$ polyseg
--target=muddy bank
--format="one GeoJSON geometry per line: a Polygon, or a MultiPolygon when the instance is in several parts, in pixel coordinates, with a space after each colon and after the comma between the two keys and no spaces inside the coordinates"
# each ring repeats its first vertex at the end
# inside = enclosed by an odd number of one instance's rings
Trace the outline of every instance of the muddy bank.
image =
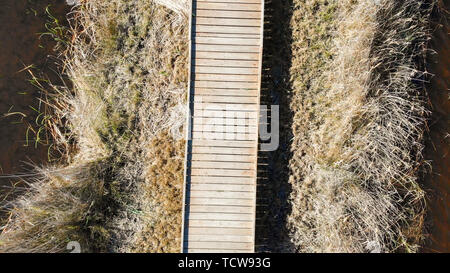
{"type": "MultiPolygon", "coordinates": [[[[30,83],[31,76],[24,68],[32,65],[36,76],[45,75],[54,83],[59,84],[59,77],[57,73],[56,59],[50,56],[56,54],[53,50],[55,44],[51,37],[45,35],[40,38],[40,33],[48,32],[45,25],[50,19],[45,9],[49,7],[50,14],[57,18],[61,22],[65,22],[65,16],[69,9],[64,0],[49,0],[45,1],[27,0],[0,0],[1,7],[0,14],[0,40],[0,140],[0,175],[14,174],[27,172],[30,168],[29,163],[40,165],[45,164],[48,159],[48,145],[35,143],[35,131],[39,129],[35,122],[39,114],[39,104],[37,99],[40,95],[38,89],[30,83]],[[8,112],[9,116],[5,116],[8,112]]],[[[4,191],[11,184],[12,180],[7,178],[0,178],[0,191],[4,191]]]]}
{"type": "Polygon", "coordinates": [[[429,124],[429,131],[426,137],[426,141],[425,158],[430,161],[432,168],[429,173],[425,176],[425,186],[427,190],[428,212],[428,216],[427,241],[423,249],[424,252],[450,252],[449,235],[449,214],[450,200],[449,196],[450,188],[450,134],[450,69],[449,65],[450,57],[450,39],[449,35],[450,31],[450,18],[449,13],[450,7],[450,3],[444,1],[440,1],[440,8],[435,15],[435,22],[433,22],[433,35],[430,46],[436,53],[429,55],[428,64],[428,71],[434,75],[427,87],[427,89],[430,99],[430,106],[432,114],[429,124]]]}

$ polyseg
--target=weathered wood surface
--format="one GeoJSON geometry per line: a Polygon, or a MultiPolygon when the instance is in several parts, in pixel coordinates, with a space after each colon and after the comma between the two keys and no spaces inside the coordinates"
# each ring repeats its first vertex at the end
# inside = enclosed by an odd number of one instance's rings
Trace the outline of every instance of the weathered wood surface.
{"type": "Polygon", "coordinates": [[[184,185],[182,241],[181,246],[182,252],[254,252],[258,129],[263,31],[264,0],[193,0],[190,22],[190,53],[189,106],[184,185]]]}

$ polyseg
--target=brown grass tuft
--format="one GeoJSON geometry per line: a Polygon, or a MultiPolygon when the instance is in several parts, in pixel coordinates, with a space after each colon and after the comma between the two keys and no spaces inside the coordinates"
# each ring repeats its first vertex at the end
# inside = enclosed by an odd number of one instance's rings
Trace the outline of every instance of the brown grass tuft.
{"type": "Polygon", "coordinates": [[[147,157],[153,162],[146,171],[147,182],[144,186],[143,190],[146,194],[142,197],[147,200],[146,205],[152,213],[145,215],[147,225],[142,230],[140,233],[141,238],[133,250],[139,252],[180,252],[179,245],[180,247],[181,222],[182,196],[184,161],[184,140],[176,140],[166,132],[160,134],[150,144],[147,157]]]}

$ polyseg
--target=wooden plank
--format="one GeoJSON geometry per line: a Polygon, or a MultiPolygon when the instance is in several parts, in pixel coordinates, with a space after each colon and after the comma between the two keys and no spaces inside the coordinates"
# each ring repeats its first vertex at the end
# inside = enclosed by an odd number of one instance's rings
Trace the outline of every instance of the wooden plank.
{"type": "MultiPolygon", "coordinates": [[[[245,124],[239,124],[229,125],[207,122],[205,120],[207,118],[202,118],[204,120],[198,120],[198,117],[193,124],[193,132],[210,132],[221,133],[234,134],[232,133],[241,134],[256,134],[258,127],[256,119],[252,120],[248,120],[245,124]],[[254,122],[247,122],[252,121],[254,122]]],[[[231,120],[229,123],[232,124],[231,120]]],[[[224,145],[219,145],[222,146],[224,145]]]]}
{"type": "Polygon", "coordinates": [[[190,242],[185,242],[185,247],[189,248],[193,248],[220,249],[225,249],[242,250],[251,249],[252,247],[252,243],[244,242],[204,242],[188,241],[190,242]]]}
{"type": "Polygon", "coordinates": [[[192,140],[212,140],[235,141],[250,141],[255,139],[256,132],[252,132],[248,130],[240,128],[240,129],[232,131],[233,130],[219,129],[221,128],[216,129],[213,128],[209,129],[197,130],[193,131],[193,135],[192,140]]]}
{"type": "Polygon", "coordinates": [[[252,60],[254,61],[258,59],[259,55],[258,53],[247,53],[227,52],[216,52],[212,53],[207,51],[197,51],[195,57],[201,59],[201,58],[208,59],[212,59],[233,60],[252,60]]]}
{"type": "Polygon", "coordinates": [[[218,213],[204,213],[206,212],[200,213],[191,213],[193,212],[189,213],[189,219],[192,220],[223,220],[230,221],[234,220],[241,221],[252,221],[253,219],[253,215],[252,213],[244,214],[238,214],[218,213]]]}
{"type": "MultiPolygon", "coordinates": [[[[189,220],[188,227],[211,227],[232,228],[252,228],[253,226],[253,221],[236,221],[216,220],[189,220]]],[[[230,202],[234,201],[237,202],[244,201],[246,200],[234,199],[220,199],[223,200],[227,200],[230,202]]],[[[253,202],[252,199],[251,202],[253,202]]],[[[193,200],[195,199],[190,199],[193,200]]]]}
{"type": "MultiPolygon", "coordinates": [[[[216,191],[237,191],[254,192],[255,190],[254,185],[245,185],[225,184],[194,184],[190,185],[190,190],[193,191],[218,190],[216,191]]],[[[243,164],[250,164],[248,163],[240,163],[243,164]]],[[[217,162],[212,162],[215,163],[217,166],[217,162]]],[[[235,163],[233,164],[237,164],[239,163],[235,163]]]]}
{"type": "Polygon", "coordinates": [[[202,161],[192,161],[191,166],[192,164],[192,168],[199,169],[215,168],[215,167],[223,169],[233,169],[250,170],[254,170],[255,168],[253,163],[249,163],[229,162],[222,162],[220,163],[212,161],[208,162],[202,161]]]}
{"type": "Polygon", "coordinates": [[[235,75],[227,74],[209,74],[195,73],[193,78],[197,81],[203,81],[201,80],[208,81],[217,81],[238,82],[252,82],[257,83],[259,78],[258,75],[239,75],[233,74],[235,75]]]}
{"type": "Polygon", "coordinates": [[[194,124],[193,131],[194,132],[202,132],[206,134],[212,134],[221,133],[226,134],[231,137],[234,134],[240,134],[244,135],[249,134],[256,134],[257,127],[234,126],[218,125],[205,125],[195,126],[194,124]]]}
{"type": "MultiPolygon", "coordinates": [[[[220,213],[248,213],[249,209],[248,207],[233,206],[213,205],[191,205],[189,209],[189,213],[196,212],[201,212],[220,213]]],[[[248,235],[247,233],[243,233],[237,234],[230,231],[229,233],[224,232],[223,234],[226,235],[248,235]]],[[[214,234],[215,229],[211,229],[213,230],[208,230],[204,231],[204,234],[214,234]]]]}
{"type": "Polygon", "coordinates": [[[195,117],[195,123],[199,124],[208,125],[226,125],[241,126],[245,126],[254,127],[258,126],[259,121],[255,118],[239,118],[219,117],[195,117]]]}
{"type": "MultiPolygon", "coordinates": [[[[210,44],[231,45],[239,45],[256,46],[260,46],[261,44],[261,38],[257,37],[253,39],[249,39],[229,38],[209,37],[205,37],[199,36],[201,37],[195,37],[193,40],[194,43],[198,45],[199,44],[210,44]]],[[[213,18],[216,19],[218,18],[213,18]]]]}
{"type": "Polygon", "coordinates": [[[260,27],[246,26],[231,26],[209,25],[197,25],[196,28],[196,32],[199,33],[213,33],[234,34],[250,34],[257,35],[260,33],[261,29],[260,27]]]}
{"type": "Polygon", "coordinates": [[[258,83],[237,82],[217,81],[194,81],[193,83],[193,87],[196,88],[219,88],[238,89],[257,89],[258,87],[258,83]]]}
{"type": "Polygon", "coordinates": [[[249,112],[257,112],[259,109],[258,105],[254,104],[247,104],[227,103],[193,103],[194,105],[193,109],[196,110],[213,110],[230,111],[249,112]]]}
{"type": "MultiPolygon", "coordinates": [[[[190,103],[193,111],[221,111],[225,113],[229,112],[238,113],[236,112],[252,113],[256,113],[260,111],[259,106],[255,103],[238,103],[234,102],[230,103],[212,102],[208,101],[191,101],[190,103]]],[[[243,118],[247,117],[247,115],[240,115],[239,118],[243,118]]],[[[202,98],[198,97],[199,100],[202,98]]],[[[221,116],[216,116],[219,117],[221,116]]]]}
{"type": "Polygon", "coordinates": [[[220,147],[212,147],[214,146],[207,147],[203,147],[196,146],[192,147],[192,153],[196,153],[203,154],[203,153],[210,154],[230,154],[235,155],[238,160],[240,155],[253,155],[257,153],[257,149],[255,147],[247,148],[240,148],[220,147]]]}
{"type": "MultiPolygon", "coordinates": [[[[256,175],[256,171],[254,170],[248,170],[228,169],[198,169],[192,168],[191,171],[191,175],[201,175],[208,176],[225,177],[223,176],[232,177],[251,177],[256,175]]],[[[222,196],[225,197],[226,195],[222,196]]]]}
{"type": "Polygon", "coordinates": [[[197,9],[195,13],[196,17],[202,17],[223,18],[229,18],[256,19],[261,19],[261,15],[262,15],[260,11],[228,11],[224,12],[223,10],[213,10],[201,9],[197,9]]]}
{"type": "Polygon", "coordinates": [[[213,140],[192,140],[192,146],[206,146],[206,147],[210,146],[221,147],[221,146],[226,147],[255,147],[255,141],[227,141],[219,140],[221,141],[213,140]]]}
{"type": "MultiPolygon", "coordinates": [[[[212,110],[206,110],[196,109],[193,115],[193,124],[196,124],[213,127],[228,126],[238,126],[257,127],[258,121],[256,117],[258,116],[258,112],[254,111],[240,112],[241,113],[252,114],[250,115],[237,115],[235,111],[212,110]]],[[[255,132],[249,132],[252,133],[257,133],[255,132]]]]}
{"type": "Polygon", "coordinates": [[[219,95],[236,97],[249,96],[253,96],[257,95],[258,90],[240,89],[224,89],[204,88],[197,88],[194,92],[195,95],[204,95],[202,96],[211,95],[219,95]]]}
{"type": "Polygon", "coordinates": [[[196,110],[192,109],[194,118],[196,117],[203,118],[226,118],[247,119],[258,119],[259,117],[259,112],[251,111],[245,111],[223,110],[202,110],[198,109],[196,110]]]}
{"type": "Polygon", "coordinates": [[[225,169],[230,169],[249,170],[255,170],[254,164],[252,163],[240,162],[225,162],[205,161],[192,161],[192,168],[199,169],[210,169],[214,168],[225,169]]]}
{"type": "Polygon", "coordinates": [[[245,97],[225,96],[205,96],[199,95],[194,97],[195,101],[196,102],[200,102],[200,103],[204,102],[206,103],[210,102],[219,103],[234,103],[253,104],[257,104],[258,102],[258,98],[256,97],[245,97]]]}
{"type": "Polygon", "coordinates": [[[193,123],[195,127],[196,123],[198,125],[203,125],[207,126],[216,125],[240,126],[257,127],[259,122],[257,119],[233,118],[219,117],[217,118],[195,117],[193,123]]]}
{"type": "Polygon", "coordinates": [[[234,192],[214,191],[191,191],[189,192],[190,198],[220,198],[238,200],[252,200],[253,194],[253,192],[234,192]]]}
{"type": "Polygon", "coordinates": [[[254,239],[253,236],[248,236],[228,235],[219,234],[217,235],[190,235],[189,237],[189,241],[196,242],[212,241],[225,242],[247,242],[251,243],[254,239]]]}
{"type": "Polygon", "coordinates": [[[252,235],[252,231],[253,232],[251,228],[232,228],[210,227],[188,227],[189,233],[193,235],[224,235],[243,236],[247,236],[252,235]]]}
{"type": "Polygon", "coordinates": [[[255,134],[256,127],[251,128],[247,127],[228,126],[220,125],[216,125],[214,126],[208,126],[194,127],[194,131],[197,132],[202,132],[207,134],[212,133],[212,134],[219,133],[223,133],[229,135],[227,136],[232,136],[232,134],[255,134]]]}
{"type": "Polygon", "coordinates": [[[212,66],[196,66],[194,69],[194,73],[199,74],[230,74],[251,75],[258,75],[260,71],[256,68],[238,67],[224,67],[218,66],[220,67],[212,66]]]}
{"type": "Polygon", "coordinates": [[[198,197],[194,198],[188,198],[189,203],[193,205],[225,205],[244,206],[248,206],[250,211],[254,206],[254,200],[252,199],[233,199],[213,198],[203,198],[198,197]]]}
{"type": "Polygon", "coordinates": [[[196,24],[199,25],[205,25],[226,26],[251,26],[260,27],[262,22],[258,19],[248,19],[226,18],[213,18],[201,17],[197,17],[196,20],[196,24]]]}
{"type": "MultiPolygon", "coordinates": [[[[205,114],[212,111],[205,110],[201,112],[196,112],[193,118],[192,124],[196,126],[198,125],[206,127],[233,126],[237,126],[244,127],[242,126],[251,127],[258,127],[258,123],[259,121],[255,118],[246,118],[242,117],[238,118],[223,117],[219,117],[219,115],[213,116],[214,115],[209,116],[205,114]]],[[[254,116],[258,113],[250,112],[243,112],[246,113],[256,114],[252,116],[254,116]]]]}
{"type": "Polygon", "coordinates": [[[223,13],[230,13],[227,11],[249,11],[253,12],[257,11],[261,11],[261,3],[242,4],[240,3],[224,3],[204,2],[197,2],[197,7],[196,5],[197,11],[197,16],[199,16],[198,11],[203,10],[219,10],[223,13]]]}
{"type": "Polygon", "coordinates": [[[247,39],[258,39],[261,37],[257,34],[241,33],[221,33],[201,32],[197,32],[196,34],[195,32],[195,37],[205,37],[224,38],[228,38],[247,39]]]}
{"type": "MultiPolygon", "coordinates": [[[[191,171],[191,175],[199,176],[216,177],[221,177],[225,180],[226,180],[225,176],[230,182],[231,180],[230,184],[236,177],[251,177],[256,175],[256,170],[252,170],[228,169],[196,169],[192,168],[191,171]]],[[[204,179],[208,182],[210,180],[204,179]]]]}
{"type": "Polygon", "coordinates": [[[256,161],[255,157],[256,153],[254,152],[250,152],[246,151],[238,152],[234,154],[230,152],[234,149],[253,149],[251,148],[231,148],[225,149],[222,147],[194,147],[196,153],[192,155],[192,160],[203,161],[207,161],[240,162],[248,163],[256,161]]]}
{"type": "Polygon", "coordinates": [[[255,126],[250,127],[248,126],[236,126],[230,125],[232,126],[224,125],[204,125],[202,124],[198,125],[194,124],[193,129],[194,132],[213,133],[218,133],[235,134],[233,133],[240,134],[245,134],[256,133],[257,127],[255,126]]]}
{"type": "Polygon", "coordinates": [[[193,127],[193,131],[209,132],[213,132],[234,133],[256,133],[256,130],[258,130],[257,126],[253,125],[253,126],[244,125],[246,126],[227,125],[211,124],[202,123],[198,123],[198,124],[194,123],[193,127]]]}
{"type": "MultiPolygon", "coordinates": [[[[194,184],[196,183],[201,184],[207,183],[228,184],[250,184],[254,185],[255,183],[254,178],[242,177],[221,177],[201,176],[191,176],[190,178],[190,182],[194,184]]],[[[254,157],[251,157],[252,160],[255,160],[254,157]]],[[[211,204],[202,204],[205,205],[213,205],[211,204]]]]}
{"type": "Polygon", "coordinates": [[[248,133],[250,134],[242,133],[238,133],[218,132],[192,132],[192,138],[194,139],[215,140],[253,140],[257,138],[257,134],[255,133],[248,133]]]}
{"type": "Polygon", "coordinates": [[[226,67],[241,67],[248,68],[246,67],[252,68],[256,68],[258,67],[258,63],[257,61],[247,60],[226,60],[206,59],[195,59],[195,63],[196,67],[201,66],[208,66],[221,67],[219,66],[226,67]]]}

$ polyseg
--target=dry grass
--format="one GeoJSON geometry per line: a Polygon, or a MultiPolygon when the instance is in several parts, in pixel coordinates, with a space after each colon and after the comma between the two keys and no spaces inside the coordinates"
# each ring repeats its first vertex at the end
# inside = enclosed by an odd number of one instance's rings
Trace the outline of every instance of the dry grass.
{"type": "Polygon", "coordinates": [[[300,252],[367,252],[416,251],[422,235],[424,194],[417,181],[419,168],[422,161],[422,146],[421,142],[426,112],[424,107],[426,99],[420,81],[423,76],[419,65],[425,51],[428,37],[427,23],[430,7],[421,1],[295,1],[296,9],[292,23],[294,35],[294,59],[291,71],[294,90],[292,108],[295,113],[293,128],[294,136],[293,155],[290,166],[293,189],[291,196],[292,211],[289,222],[293,242],[300,252]]]}
{"type": "Polygon", "coordinates": [[[58,97],[65,107],[56,107],[57,120],[67,120],[69,131],[56,141],[76,143],[76,153],[69,159],[68,166],[48,169],[38,169],[35,181],[30,181],[30,190],[18,200],[7,205],[11,211],[9,220],[0,236],[0,252],[65,252],[67,241],[79,241],[83,252],[164,251],[176,251],[179,221],[181,206],[176,201],[171,205],[161,199],[161,192],[179,196],[179,183],[183,170],[178,164],[164,168],[164,172],[155,171],[155,166],[174,159],[178,163],[184,149],[182,142],[169,141],[181,137],[185,120],[184,109],[187,74],[187,18],[149,1],[96,0],[84,1],[70,15],[71,29],[68,48],[61,56],[64,60],[63,72],[69,77],[73,85],[71,90],[61,90],[58,97]],[[170,233],[172,240],[165,240],[166,233],[170,233]],[[142,236],[144,230],[154,232],[142,236]]]}
{"type": "Polygon", "coordinates": [[[150,143],[148,157],[153,159],[151,166],[147,169],[145,174],[147,179],[144,190],[143,201],[146,207],[145,211],[152,212],[145,215],[146,220],[146,224],[140,233],[138,242],[132,250],[139,252],[180,252],[181,218],[182,196],[184,161],[184,140],[176,140],[171,136],[166,133],[162,133],[150,143]]]}
{"type": "Polygon", "coordinates": [[[155,0],[155,2],[168,8],[176,13],[186,17],[186,18],[189,17],[190,2],[187,0],[155,0]]]}
{"type": "MultiPolygon", "coordinates": [[[[64,250],[69,241],[78,241],[85,247],[91,247],[89,232],[93,236],[101,236],[102,227],[89,220],[89,216],[92,212],[91,205],[98,201],[103,189],[101,178],[95,179],[101,164],[82,165],[63,169],[42,169],[38,171],[42,174],[31,181],[29,192],[19,198],[11,212],[11,217],[2,234],[0,249],[4,252],[54,252],[64,250]]],[[[101,238],[96,238],[97,242],[101,238]]]]}

